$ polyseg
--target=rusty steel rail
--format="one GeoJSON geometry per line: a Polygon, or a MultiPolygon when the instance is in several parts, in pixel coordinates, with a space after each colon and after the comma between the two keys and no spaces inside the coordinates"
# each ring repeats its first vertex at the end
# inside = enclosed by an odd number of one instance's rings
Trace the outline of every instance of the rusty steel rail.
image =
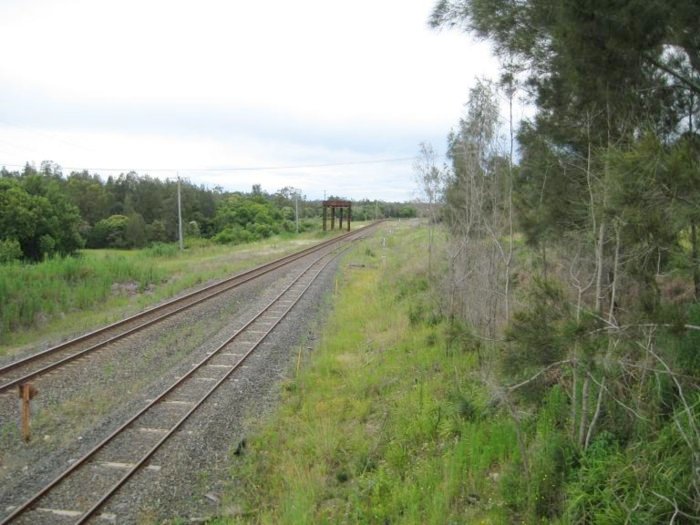
{"type": "MultiPolygon", "coordinates": [[[[83,467],[95,463],[95,456],[146,414],[165,400],[180,388],[215,357],[220,357],[223,349],[227,348],[274,307],[284,298],[289,296],[292,289],[301,282],[304,287],[298,293],[291,292],[292,297],[284,301],[291,304],[283,305],[284,311],[280,313],[272,313],[275,321],[265,321],[272,324],[262,332],[251,331],[247,333],[263,333],[254,341],[250,341],[251,346],[233,363],[223,376],[196,401],[188,402],[191,406],[170,428],[165,431],[163,436],[133,463],[129,463],[127,471],[92,503],[77,519],[76,524],[86,523],[137,471],[142,469],[146,463],[155,453],[183,424],[243,363],[259,346],[300,300],[325,268],[350,246],[345,246],[328,254],[323,254],[304,268],[278,295],[216,349],[193,366],[188,373],[178,379],[159,395],[118,427],[83,456],[72,463],[69,467],[27,500],[13,509],[11,513],[1,520],[0,525],[6,525],[26,513],[35,509],[37,502],[49,495],[51,491],[83,467]],[[304,276],[311,276],[307,284],[302,282],[304,276]],[[318,268],[312,272],[313,267],[318,268]]],[[[353,241],[364,237],[371,228],[352,233],[357,239],[351,238],[347,240],[353,241]]]]}
{"type": "MultiPolygon", "coordinates": [[[[0,394],[49,372],[85,355],[108,345],[174,315],[275,270],[332,245],[366,229],[343,234],[322,242],[305,249],[253,268],[143,311],[139,313],[31,355],[0,366],[0,394]],[[29,371],[27,369],[54,356],[54,361],[29,371]],[[63,352],[68,354],[58,358],[63,352]],[[16,377],[7,377],[11,373],[16,377]]],[[[373,225],[366,227],[371,229],[373,225]]]]}

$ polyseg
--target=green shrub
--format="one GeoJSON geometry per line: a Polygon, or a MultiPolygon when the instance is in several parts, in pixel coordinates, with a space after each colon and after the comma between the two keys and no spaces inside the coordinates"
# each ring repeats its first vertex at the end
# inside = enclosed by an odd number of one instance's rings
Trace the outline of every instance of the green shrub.
{"type": "Polygon", "coordinates": [[[216,243],[223,244],[240,244],[250,242],[256,240],[256,238],[254,234],[238,225],[227,227],[215,235],[213,239],[216,243]]]}
{"type": "Polygon", "coordinates": [[[105,219],[98,221],[89,233],[88,242],[88,247],[95,248],[102,248],[106,247],[123,248],[128,247],[126,236],[127,227],[129,223],[129,218],[123,215],[113,215],[105,219]]]}
{"type": "Polygon", "coordinates": [[[673,521],[684,522],[676,513],[676,509],[687,516],[699,515],[700,501],[692,486],[698,481],[694,469],[698,468],[696,456],[698,449],[692,450],[687,439],[693,433],[688,417],[692,417],[696,423],[700,417],[700,394],[688,400],[692,408],[690,414],[683,408],[677,410],[673,417],[674,421],[656,428],[652,424],[634,441],[622,444],[611,432],[602,432],[596,437],[580,459],[580,466],[567,487],[567,503],[564,518],[571,523],[669,523],[673,521]]]}
{"type": "Polygon", "coordinates": [[[0,241],[0,264],[2,264],[19,260],[22,256],[22,252],[20,244],[16,239],[4,239],[0,241]]]}

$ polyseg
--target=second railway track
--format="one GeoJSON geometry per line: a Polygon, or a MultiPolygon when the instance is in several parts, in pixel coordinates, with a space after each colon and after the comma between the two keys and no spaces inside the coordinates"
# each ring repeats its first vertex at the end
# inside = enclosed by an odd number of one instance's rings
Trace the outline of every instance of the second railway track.
{"type": "Polygon", "coordinates": [[[122,339],[235,288],[314,253],[321,251],[357,234],[357,232],[351,232],[333,238],[300,251],[240,273],[228,278],[171,300],[124,319],[62,343],[0,366],[0,395],[14,390],[20,384],[25,383],[122,339]]]}

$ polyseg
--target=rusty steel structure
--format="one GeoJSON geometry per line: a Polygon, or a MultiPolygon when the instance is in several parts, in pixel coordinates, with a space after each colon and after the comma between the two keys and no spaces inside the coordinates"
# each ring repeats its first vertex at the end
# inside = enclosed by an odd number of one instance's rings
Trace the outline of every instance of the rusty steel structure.
{"type": "Polygon", "coordinates": [[[343,200],[326,200],[322,202],[323,210],[323,230],[327,232],[327,220],[328,210],[330,210],[331,230],[335,229],[336,210],[339,210],[339,230],[343,229],[344,210],[347,210],[347,231],[350,231],[351,219],[352,214],[351,211],[351,201],[343,200]]]}

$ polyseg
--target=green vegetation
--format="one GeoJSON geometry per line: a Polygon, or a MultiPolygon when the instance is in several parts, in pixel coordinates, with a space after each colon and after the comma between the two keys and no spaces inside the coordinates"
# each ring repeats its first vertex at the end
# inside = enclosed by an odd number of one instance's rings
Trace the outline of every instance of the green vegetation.
{"type": "MultiPolygon", "coordinates": [[[[39,171],[28,164],[21,173],[0,169],[0,264],[17,260],[37,262],[52,256],[73,254],[84,245],[90,248],[139,248],[161,242],[172,242],[178,239],[177,181],[157,179],[132,172],[103,180],[99,175],[86,172],[73,172],[64,178],[60,167],[50,162],[43,162],[39,171]]],[[[210,189],[185,181],[181,183],[183,231],[186,238],[212,238],[220,244],[238,244],[263,239],[277,233],[297,231],[296,210],[299,214],[299,232],[317,228],[321,210],[320,201],[310,201],[290,188],[284,188],[273,194],[265,193],[259,185],[254,185],[251,192],[225,192],[220,188],[210,189]]],[[[416,209],[405,204],[362,201],[356,205],[355,220],[363,221],[375,217],[414,217],[416,209]]]]}
{"type": "MultiPolygon", "coordinates": [[[[282,405],[248,441],[244,454],[232,455],[231,484],[226,508],[235,509],[235,516],[221,517],[216,523],[580,523],[659,522],[692,506],[692,442],[699,414],[700,398],[686,382],[697,375],[696,332],[666,333],[655,352],[696,363],[685,378],[664,368],[664,361],[654,359],[638,371],[649,378],[634,385],[640,392],[633,396],[608,378],[610,405],[602,397],[600,413],[584,427],[591,440],[585,448],[577,444],[581,416],[572,422],[572,371],[561,367],[542,367],[585,336],[566,314],[561,290],[539,284],[515,315],[505,343],[495,343],[476,335],[473,329],[448,316],[428,274],[428,262],[421,249],[428,241],[428,229],[403,225],[387,236],[386,248],[379,237],[359,247],[347,257],[333,309],[318,346],[309,353],[298,348],[296,371],[283,385],[282,405]],[[543,372],[532,378],[531,370],[543,372]]],[[[439,234],[434,241],[436,257],[444,266],[449,249],[439,234]]],[[[611,374],[629,374],[622,364],[610,362],[611,374]]],[[[700,312],[694,307],[691,321],[700,321],[700,312]]],[[[522,256],[531,250],[521,245],[522,256]]]]}
{"type": "Polygon", "coordinates": [[[0,178],[0,263],[16,260],[21,256],[33,261],[41,260],[46,256],[72,254],[84,244],[78,230],[80,218],[78,209],[70,203],[55,181],[35,175],[31,175],[20,179],[0,178]]]}
{"type": "MultiPolygon", "coordinates": [[[[431,145],[422,144],[416,166],[429,220],[427,230],[394,227],[385,244],[376,239],[353,254],[321,345],[309,355],[297,354],[303,364],[286,384],[282,407],[251,441],[246,454],[233,458],[231,500],[244,503],[242,512],[225,520],[270,523],[671,523],[700,521],[700,246],[700,137],[696,129],[700,110],[700,7],[696,0],[655,1],[438,0],[430,20],[434,27],[457,27],[491,43],[502,63],[501,78],[477,82],[447,143],[448,163],[441,166],[431,145]],[[514,122],[512,105],[523,96],[537,112],[530,120],[514,122]],[[500,114],[505,101],[510,114],[500,114]]],[[[2,173],[0,200],[0,258],[10,273],[26,270],[10,262],[20,258],[31,261],[75,252],[86,238],[89,246],[140,246],[174,239],[173,184],[129,174],[104,182],[88,174],[71,174],[66,180],[51,165],[19,174],[2,173]]],[[[187,186],[189,234],[223,243],[242,243],[291,230],[292,193],[287,189],[268,196],[257,187],[249,194],[226,194],[187,186]]],[[[3,308],[11,313],[4,329],[35,322],[42,300],[61,300],[72,309],[104,295],[111,278],[95,272],[95,290],[83,297],[58,284],[28,295],[27,304],[3,300],[3,308]]],[[[411,207],[360,202],[354,217],[412,216],[411,207]]],[[[141,288],[169,274],[115,263],[113,273],[137,276],[141,288]]],[[[84,271],[57,261],[54,272],[70,277],[84,271]]],[[[4,300],[14,284],[9,276],[1,281],[4,300]]],[[[26,274],[19,286],[48,280],[26,274]]],[[[318,212],[303,206],[303,218],[314,219],[318,212]]],[[[149,257],[169,250],[157,243],[149,257]]]]}
{"type": "Polygon", "coordinates": [[[700,327],[700,249],[697,232],[700,219],[700,141],[696,125],[700,112],[700,39],[693,25],[700,15],[697,1],[657,2],[439,0],[430,19],[434,27],[458,27],[492,43],[503,65],[499,81],[477,81],[456,127],[448,136],[448,164],[441,167],[431,146],[423,143],[416,166],[430,221],[424,249],[391,247],[387,268],[347,269],[354,276],[337,305],[331,325],[309,367],[288,384],[283,409],[253,442],[251,456],[232,470],[246,504],[238,520],[258,522],[497,523],[691,523],[700,520],[700,363],[697,350],[700,327]],[[520,96],[526,98],[538,112],[518,127],[512,112],[501,116],[502,100],[512,105],[520,96]],[[412,253],[426,253],[425,267],[416,268],[412,253]]]}
{"type": "Polygon", "coordinates": [[[693,522],[700,520],[700,370],[696,353],[700,268],[697,230],[700,205],[700,142],[697,132],[700,59],[697,33],[690,29],[699,12],[697,2],[572,2],[440,0],[431,18],[435,27],[460,27],[492,43],[503,65],[499,82],[479,81],[471,91],[464,115],[448,138],[448,166],[439,166],[430,147],[422,146],[416,169],[431,212],[431,229],[445,228],[448,243],[429,282],[440,297],[429,314],[448,319],[451,337],[478,343],[481,356],[474,376],[489,393],[495,413],[508,415],[516,430],[519,454],[504,472],[502,490],[510,521],[578,523],[632,523],[693,522]],[[532,119],[516,124],[512,113],[501,115],[502,100],[512,103],[523,95],[538,111],[532,119]]]}
{"type": "Polygon", "coordinates": [[[56,258],[33,264],[9,263],[0,266],[0,353],[5,353],[15,346],[33,341],[38,337],[65,336],[110,322],[208,280],[220,278],[294,251],[333,233],[316,230],[298,235],[284,234],[243,246],[218,245],[204,239],[188,239],[185,252],[180,252],[176,244],[157,243],[143,250],[84,250],[76,257],[56,258]]]}
{"type": "Polygon", "coordinates": [[[4,298],[0,315],[0,341],[5,341],[9,333],[28,327],[61,313],[79,310],[86,310],[104,301],[114,292],[113,285],[121,283],[135,283],[135,291],[143,292],[150,285],[162,283],[166,273],[152,262],[115,255],[101,258],[97,261],[84,258],[68,258],[52,259],[36,265],[9,264],[0,266],[0,296],[4,298]]]}
{"type": "Polygon", "coordinates": [[[249,439],[245,454],[233,458],[231,499],[239,505],[243,496],[243,515],[219,522],[304,523],[445,523],[504,522],[507,515],[498,484],[509,462],[518,456],[515,425],[507,416],[492,412],[485,389],[469,377],[478,369],[479,354],[470,346],[448,340],[447,320],[431,315],[434,298],[429,289],[426,261],[418,248],[424,244],[426,230],[404,225],[388,236],[383,249],[380,235],[348,254],[332,316],[324,328],[320,345],[309,354],[300,354],[297,374],[284,384],[283,406],[253,439],[249,439]]]}
{"type": "MultiPolygon", "coordinates": [[[[287,238],[297,233],[296,204],[299,212],[298,232],[303,243],[321,234],[320,202],[310,201],[286,187],[270,195],[255,184],[250,193],[224,192],[221,188],[207,189],[184,181],[181,185],[184,234],[188,248],[188,254],[178,255],[174,242],[177,238],[177,181],[140,176],[132,172],[103,180],[99,175],[76,171],[64,177],[59,166],[45,161],[38,171],[28,164],[21,173],[0,169],[0,345],[18,344],[32,337],[26,331],[55,332],[47,324],[64,326],[56,329],[63,335],[71,328],[81,330],[111,317],[89,313],[97,306],[114,308],[113,315],[145,305],[208,279],[222,276],[233,267],[225,262],[230,249],[217,246],[258,242],[272,237],[287,238]],[[188,265],[211,257],[222,259],[215,269],[187,271],[188,265]],[[106,258],[82,247],[93,249],[143,250],[134,257],[122,250],[106,258]],[[60,321],[64,317],[79,318],[83,319],[77,323],[60,321]]],[[[413,217],[416,212],[411,206],[388,203],[372,203],[373,213],[381,218],[383,213],[413,217]]],[[[356,221],[366,217],[367,202],[359,205],[356,221]]]]}

